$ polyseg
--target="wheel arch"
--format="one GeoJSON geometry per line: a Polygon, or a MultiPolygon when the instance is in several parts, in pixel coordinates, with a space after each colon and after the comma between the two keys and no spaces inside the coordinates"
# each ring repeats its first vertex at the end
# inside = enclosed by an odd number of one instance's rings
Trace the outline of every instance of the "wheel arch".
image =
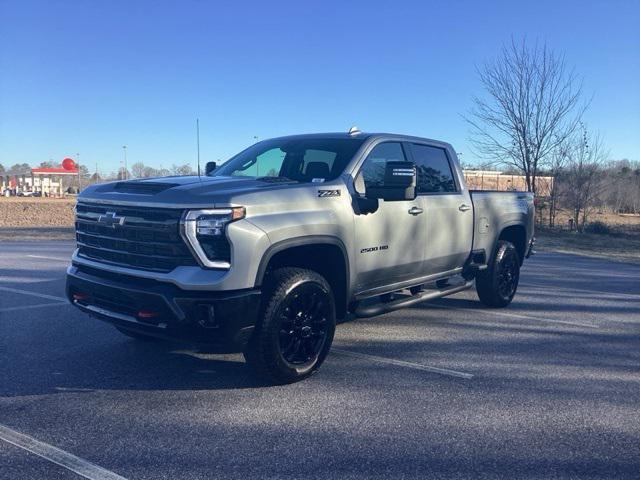
{"type": "Polygon", "coordinates": [[[331,286],[335,297],[337,318],[344,318],[347,312],[350,280],[349,261],[346,248],[341,240],[337,237],[321,235],[313,235],[280,241],[270,246],[266,251],[260,261],[255,281],[255,287],[261,287],[265,278],[270,270],[281,267],[293,267],[306,268],[317,272],[323,276],[331,286]]]}
{"type": "Polygon", "coordinates": [[[526,252],[526,229],[524,225],[520,223],[516,223],[504,226],[503,227],[498,236],[496,241],[503,240],[511,242],[515,247],[518,253],[520,263],[522,266],[526,252]]]}

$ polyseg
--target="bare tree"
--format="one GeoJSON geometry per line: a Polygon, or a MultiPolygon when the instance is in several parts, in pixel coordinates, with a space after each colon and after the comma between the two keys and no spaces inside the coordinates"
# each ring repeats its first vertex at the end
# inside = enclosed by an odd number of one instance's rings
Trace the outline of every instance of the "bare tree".
{"type": "Polygon", "coordinates": [[[174,175],[182,176],[187,175],[194,175],[195,173],[189,164],[179,165],[177,165],[173,164],[171,168],[171,174],[174,175]]]}
{"type": "Polygon", "coordinates": [[[479,78],[486,92],[486,97],[473,97],[473,106],[466,120],[471,126],[471,142],[477,154],[496,163],[514,166],[525,176],[528,191],[535,192],[537,171],[543,163],[577,128],[587,104],[580,106],[582,87],[573,71],[568,70],[563,56],[558,56],[544,45],[540,47],[537,43],[530,47],[524,39],[518,44],[513,38],[511,43],[503,47],[497,59],[478,69],[479,78]]]}
{"type": "Polygon", "coordinates": [[[570,137],[557,145],[557,146],[551,154],[547,163],[548,174],[552,177],[549,190],[549,213],[548,224],[550,228],[554,227],[559,206],[561,187],[560,181],[572,147],[572,138],[570,137]]]}
{"type": "Polygon", "coordinates": [[[132,175],[136,178],[146,178],[162,176],[157,169],[153,168],[154,167],[147,166],[142,162],[137,162],[132,165],[131,170],[132,175]]]}
{"type": "Polygon", "coordinates": [[[119,180],[127,180],[131,178],[131,173],[123,167],[120,167],[116,175],[116,179],[119,180]]]}
{"type": "Polygon", "coordinates": [[[143,163],[144,162],[135,162],[131,167],[131,172],[132,176],[136,178],[140,178],[144,177],[144,173],[145,167],[143,163]]]}
{"type": "Polygon", "coordinates": [[[603,177],[603,167],[608,154],[605,150],[602,139],[599,135],[589,133],[583,125],[580,134],[576,135],[570,149],[568,151],[567,164],[563,180],[563,184],[566,190],[565,195],[567,206],[572,210],[573,220],[578,231],[583,231],[591,211],[595,205],[598,197],[605,184],[603,177]]]}

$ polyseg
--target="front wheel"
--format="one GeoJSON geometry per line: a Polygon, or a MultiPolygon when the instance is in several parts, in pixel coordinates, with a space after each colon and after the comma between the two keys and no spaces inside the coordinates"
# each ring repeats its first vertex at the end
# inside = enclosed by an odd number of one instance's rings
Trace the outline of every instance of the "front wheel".
{"type": "Polygon", "coordinates": [[[245,359],[258,373],[268,378],[275,383],[292,383],[303,379],[314,373],[324,361],[329,351],[335,331],[335,304],[332,291],[326,280],[316,272],[298,268],[280,268],[269,275],[264,287],[263,305],[258,323],[244,353],[245,359]]]}
{"type": "Polygon", "coordinates": [[[482,303],[491,307],[504,307],[510,304],[516,292],[519,280],[520,262],[519,255],[515,247],[511,242],[500,240],[497,245],[496,250],[491,263],[488,268],[479,272],[476,277],[476,290],[482,303]]]}

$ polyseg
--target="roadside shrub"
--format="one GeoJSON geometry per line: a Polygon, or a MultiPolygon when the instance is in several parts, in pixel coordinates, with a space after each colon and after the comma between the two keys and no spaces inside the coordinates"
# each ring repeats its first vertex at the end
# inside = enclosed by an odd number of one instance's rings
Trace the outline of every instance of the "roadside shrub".
{"type": "Polygon", "coordinates": [[[587,233],[599,234],[604,235],[608,235],[612,233],[611,227],[605,223],[601,221],[595,221],[588,223],[585,227],[584,231],[587,233]]]}

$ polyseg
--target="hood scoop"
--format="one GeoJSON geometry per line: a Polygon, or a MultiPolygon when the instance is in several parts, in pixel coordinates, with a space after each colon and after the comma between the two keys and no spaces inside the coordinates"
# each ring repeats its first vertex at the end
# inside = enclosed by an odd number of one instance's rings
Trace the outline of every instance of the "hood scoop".
{"type": "Polygon", "coordinates": [[[140,194],[153,195],[163,191],[181,185],[177,183],[151,182],[118,182],[113,187],[113,191],[123,193],[140,194]]]}

